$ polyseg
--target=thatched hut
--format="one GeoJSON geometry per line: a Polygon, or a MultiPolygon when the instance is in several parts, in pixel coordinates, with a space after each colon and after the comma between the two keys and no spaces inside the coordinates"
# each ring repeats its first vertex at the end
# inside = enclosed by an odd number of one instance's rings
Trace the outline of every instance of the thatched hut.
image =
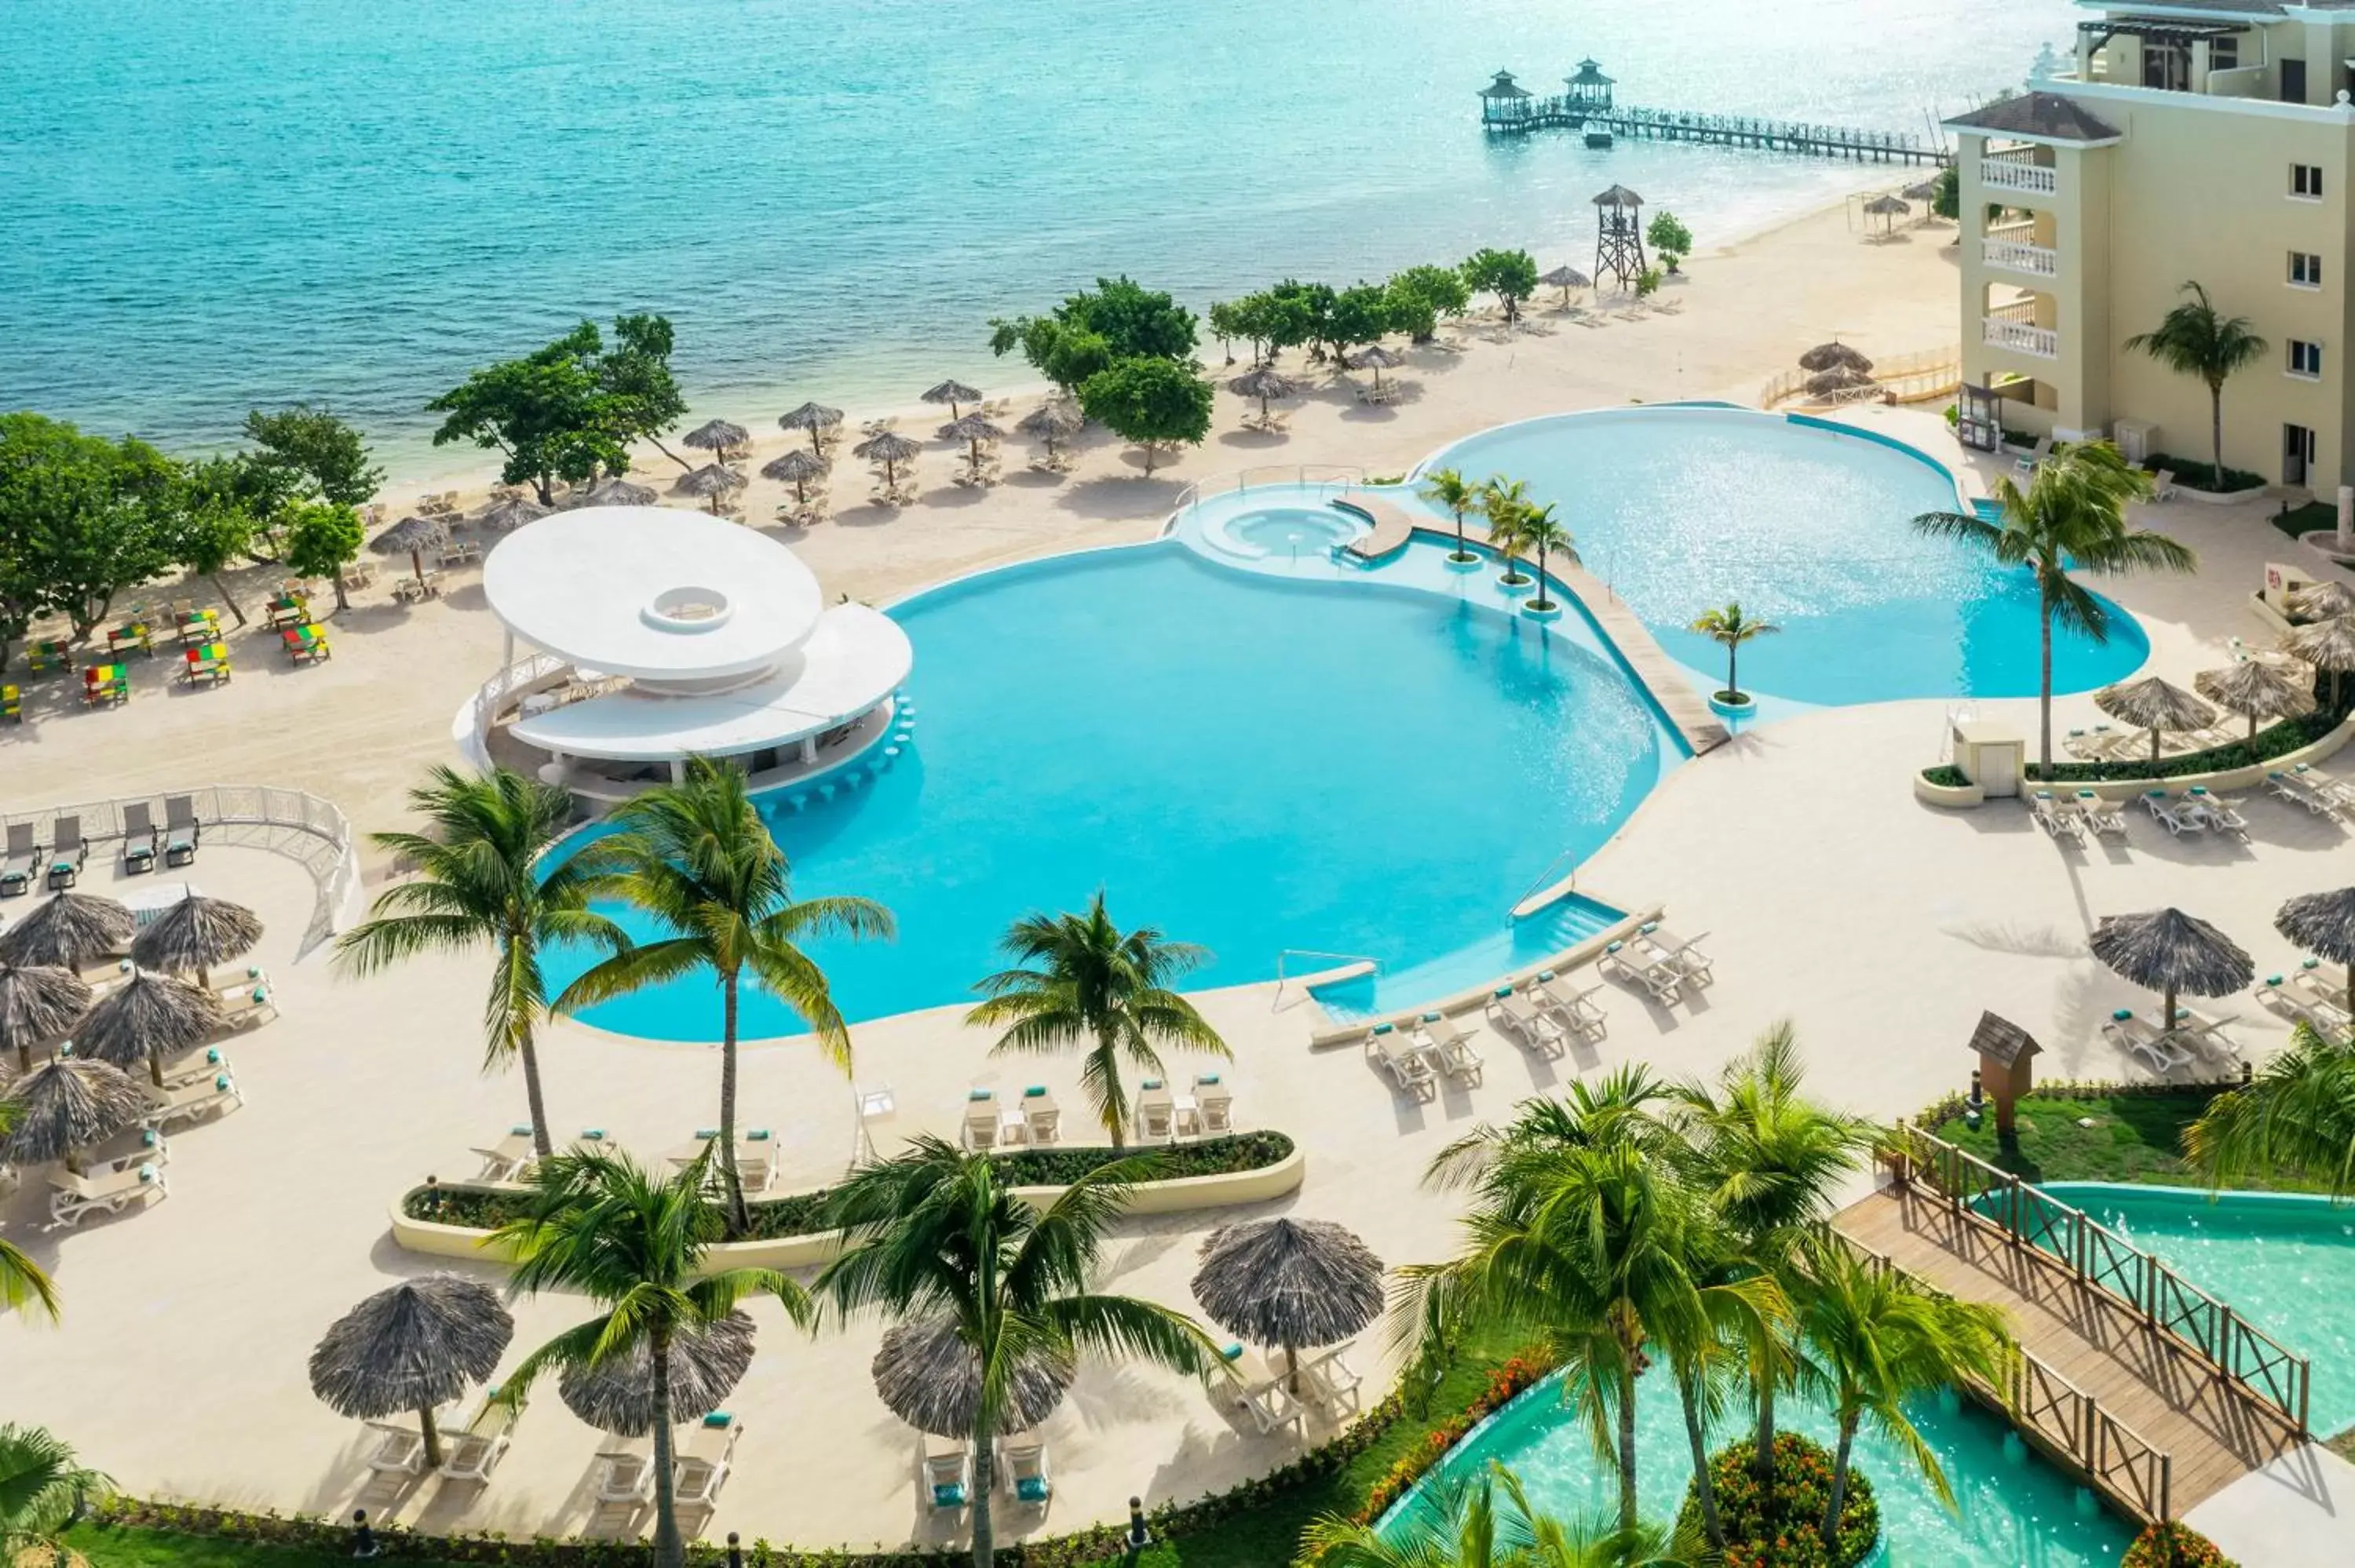
{"type": "MultiPolygon", "coordinates": [[[[929,1435],[954,1439],[971,1436],[981,1404],[982,1379],[978,1356],[958,1333],[954,1320],[941,1319],[895,1325],[887,1331],[869,1369],[879,1395],[898,1418],[929,1435]]],[[[1035,1426],[1054,1411],[1072,1382],[1075,1367],[1067,1357],[1041,1353],[1015,1366],[999,1418],[1003,1431],[1015,1432],[1035,1426]]]]}
{"type": "Polygon", "coordinates": [[[453,1274],[435,1274],[404,1281],[367,1298],[329,1329],[309,1357],[309,1374],[314,1395],[340,1414],[365,1421],[414,1412],[420,1421],[426,1467],[437,1469],[442,1460],[433,1411],[494,1373],[514,1334],[513,1318],[491,1287],[453,1274]]]}
{"type": "Polygon", "coordinates": [[[2163,1028],[2171,1033],[2177,1026],[2177,998],[2180,992],[2210,998],[2230,994],[2251,983],[2254,970],[2250,956],[2210,924],[2170,907],[2144,913],[2103,917],[2088,942],[2094,957],[2124,979],[2164,995],[2163,1028]]]}

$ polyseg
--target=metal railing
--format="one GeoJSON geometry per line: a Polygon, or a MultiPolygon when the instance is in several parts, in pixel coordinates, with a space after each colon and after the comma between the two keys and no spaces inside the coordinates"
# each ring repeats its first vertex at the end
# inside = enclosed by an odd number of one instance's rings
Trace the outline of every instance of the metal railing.
{"type": "Polygon", "coordinates": [[[2057,330],[2009,320],[1991,314],[1982,320],[1983,340],[1987,344],[2014,350],[2042,358],[2057,358],[2059,347],[2057,330]]]}
{"type": "Polygon", "coordinates": [[[1382,966],[1380,959],[1371,955],[1293,948],[1279,949],[1277,957],[1277,984],[1271,1010],[1281,1007],[1285,986],[1288,982],[1286,965],[1291,957],[1305,957],[1327,961],[1319,969],[1362,963],[1370,966],[1369,973],[1380,974],[1382,966]],[[1334,964],[1329,960],[1339,960],[1339,966],[1334,964]]]}
{"type": "Polygon", "coordinates": [[[2252,1397],[2306,1432],[2309,1414],[2311,1370],[2308,1359],[2296,1355],[2223,1303],[2083,1212],[1918,1128],[1900,1126],[1899,1135],[1920,1176],[1955,1210],[2058,1259],[2079,1282],[2103,1292],[2157,1329],[2170,1334],[2222,1378],[2240,1384],[2252,1397]]]}
{"type": "Polygon", "coordinates": [[[1960,381],[1959,345],[1951,344],[1876,361],[1872,373],[1875,384],[1854,394],[1810,400],[1806,394],[1806,384],[1815,373],[1801,368],[1782,372],[1763,386],[1759,398],[1760,407],[1771,408],[1782,403],[1796,400],[1821,404],[1892,397],[1900,403],[1918,401],[1952,392],[1960,381]]]}
{"type": "Polygon", "coordinates": [[[2056,168],[1999,157],[1982,158],[1979,165],[1982,183],[1987,187],[2044,195],[2057,195],[2057,172],[2056,168]]]}
{"type": "Polygon", "coordinates": [[[340,929],[358,910],[359,871],[352,827],[335,803],[300,789],[258,785],[209,785],[55,806],[39,811],[16,811],[0,818],[0,825],[21,822],[36,824],[37,832],[61,816],[77,816],[84,840],[101,842],[123,836],[123,808],[138,803],[154,810],[164,796],[187,794],[208,845],[223,843],[261,849],[298,862],[313,877],[315,892],[314,915],[298,950],[304,953],[340,929]]]}
{"type": "Polygon", "coordinates": [[[569,667],[569,661],[554,654],[542,653],[528,656],[500,671],[484,683],[472,697],[457,726],[457,738],[469,761],[479,767],[488,766],[487,736],[492,725],[510,697],[532,684],[562,673],[569,667]]]}
{"type": "Polygon", "coordinates": [[[1359,465],[1297,464],[1254,467],[1197,481],[1180,493],[1172,507],[1173,514],[1182,514],[1209,497],[1258,487],[1282,484],[1347,493],[1366,484],[1365,471],[1359,465]]]}
{"type": "Polygon", "coordinates": [[[1568,892],[1575,890],[1577,871],[1576,863],[1587,851],[1566,849],[1556,855],[1508,906],[1508,915],[1517,911],[1540,891],[1555,885],[1561,879],[1558,874],[1566,861],[1571,863],[1568,892]]]}
{"type": "Polygon", "coordinates": [[[1982,240],[1982,260],[1987,265],[2009,270],[2047,277],[2058,276],[2058,252],[2053,248],[1987,237],[1982,240]]]}

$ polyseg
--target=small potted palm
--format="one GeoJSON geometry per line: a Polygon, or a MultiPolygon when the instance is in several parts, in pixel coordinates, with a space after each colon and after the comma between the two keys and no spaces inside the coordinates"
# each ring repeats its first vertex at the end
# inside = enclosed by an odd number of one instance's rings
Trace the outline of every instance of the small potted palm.
{"type": "Polygon", "coordinates": [[[1725,686],[1710,697],[1710,707],[1723,717],[1744,717],[1755,713],[1755,697],[1740,690],[1737,681],[1739,647],[1758,637],[1779,631],[1777,625],[1747,616],[1737,601],[1729,601],[1723,608],[1708,609],[1688,628],[1725,648],[1729,663],[1725,686]]]}
{"type": "Polygon", "coordinates": [[[1481,510],[1482,490],[1455,469],[1441,469],[1425,475],[1419,491],[1421,497],[1453,513],[1455,525],[1455,543],[1444,559],[1449,571],[1465,572],[1478,569],[1484,558],[1468,546],[1465,537],[1465,520],[1467,513],[1481,510]]]}
{"type": "Polygon", "coordinates": [[[1550,556],[1560,556],[1574,566],[1580,563],[1571,531],[1556,517],[1554,504],[1549,503],[1541,507],[1525,507],[1515,530],[1516,541],[1522,552],[1534,550],[1538,558],[1536,596],[1522,606],[1523,614],[1538,620],[1560,620],[1564,606],[1548,592],[1547,568],[1550,556]]]}
{"type": "Polygon", "coordinates": [[[1506,569],[1496,581],[1499,591],[1517,599],[1535,591],[1537,579],[1520,567],[1520,562],[1529,546],[1522,530],[1532,507],[1526,498],[1526,482],[1506,481],[1498,476],[1491,478],[1482,489],[1478,506],[1487,520],[1489,546],[1503,559],[1506,569]]]}

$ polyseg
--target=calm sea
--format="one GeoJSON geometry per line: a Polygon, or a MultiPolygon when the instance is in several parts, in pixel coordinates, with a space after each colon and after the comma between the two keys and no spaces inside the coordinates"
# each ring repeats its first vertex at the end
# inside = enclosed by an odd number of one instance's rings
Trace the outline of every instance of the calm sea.
{"type": "Polygon", "coordinates": [[[1473,94],[1500,65],[1543,91],[1591,54],[1619,79],[1622,101],[1912,131],[2023,79],[2041,47],[2065,48],[2075,14],[2066,0],[1695,0],[1665,8],[1611,0],[0,0],[0,400],[178,445],[223,440],[249,406],[321,399],[358,418],[394,457],[413,459],[428,427],[420,405],[480,362],[537,344],[581,316],[659,309],[680,329],[679,366],[698,409],[758,423],[806,396],[855,406],[902,401],[944,374],[1006,381],[981,342],[987,316],[1041,306],[1098,274],[1126,270],[1199,303],[1289,273],[1345,282],[1496,243],[1530,246],[1546,266],[1592,258],[1591,195],[1616,180],[1681,215],[1706,246],[1856,187],[1870,172],[1763,154],[1641,144],[1593,153],[1567,135],[1485,141],[1473,94]]]}

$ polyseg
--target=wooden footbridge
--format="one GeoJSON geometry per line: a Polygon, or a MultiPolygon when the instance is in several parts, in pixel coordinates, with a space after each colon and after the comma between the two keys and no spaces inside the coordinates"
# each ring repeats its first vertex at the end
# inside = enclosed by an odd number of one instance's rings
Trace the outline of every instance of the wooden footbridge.
{"type": "Polygon", "coordinates": [[[1566,83],[1568,91],[1550,96],[1532,94],[1504,70],[1481,93],[1483,129],[1496,134],[1520,134],[1547,129],[1582,132],[1596,143],[1622,137],[1641,140],[1689,142],[1872,163],[1947,166],[1954,159],[1950,149],[1918,134],[1690,111],[1616,105],[1612,82],[1588,59],[1566,83]]]}
{"type": "Polygon", "coordinates": [[[2050,1459],[2139,1521],[2179,1517],[2233,1481],[2307,1441],[2310,1365],[2169,1267],[2085,1214],[1932,1135],[1901,1125],[1894,1184],[1837,1215],[1834,1231],[1856,1250],[1953,1297],[2002,1307],[2023,1351],[2005,1387],[1973,1390],[2050,1459]]]}

